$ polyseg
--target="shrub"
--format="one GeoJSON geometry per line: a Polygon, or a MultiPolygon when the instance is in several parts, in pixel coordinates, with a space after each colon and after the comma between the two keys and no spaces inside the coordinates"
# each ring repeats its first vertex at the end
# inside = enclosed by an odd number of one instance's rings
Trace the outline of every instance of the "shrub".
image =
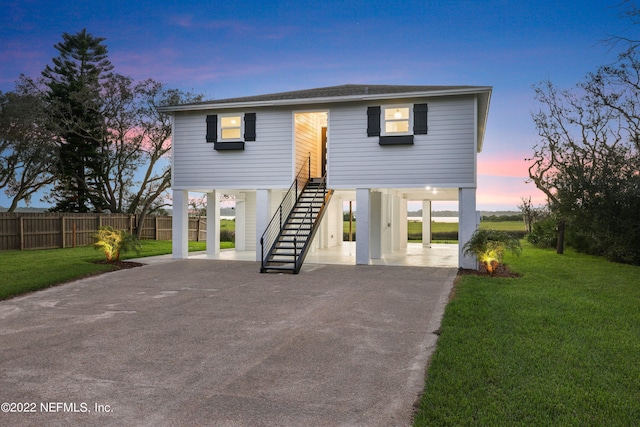
{"type": "Polygon", "coordinates": [[[527,236],[527,241],[536,246],[542,248],[552,248],[557,246],[557,228],[556,221],[552,218],[547,218],[533,224],[532,231],[527,236]]]}
{"type": "Polygon", "coordinates": [[[104,252],[107,262],[111,263],[119,261],[121,253],[125,253],[133,249],[136,253],[140,253],[141,246],[136,236],[130,234],[124,230],[117,230],[109,226],[102,226],[93,237],[95,241],[94,246],[95,250],[101,250],[104,252]]]}
{"type": "Polygon", "coordinates": [[[487,272],[492,276],[495,270],[502,261],[505,252],[509,251],[516,255],[520,254],[522,250],[519,240],[507,233],[503,231],[487,229],[477,229],[463,247],[464,254],[472,254],[476,256],[479,262],[485,264],[487,272]]]}
{"type": "Polygon", "coordinates": [[[220,241],[225,242],[235,242],[235,232],[231,230],[227,229],[221,229],[220,232],[220,241]]]}
{"type": "MultiPolygon", "coordinates": [[[[343,232],[343,241],[349,241],[349,232],[343,232]]],[[[351,241],[356,241],[356,233],[354,229],[351,234],[351,241]]]]}

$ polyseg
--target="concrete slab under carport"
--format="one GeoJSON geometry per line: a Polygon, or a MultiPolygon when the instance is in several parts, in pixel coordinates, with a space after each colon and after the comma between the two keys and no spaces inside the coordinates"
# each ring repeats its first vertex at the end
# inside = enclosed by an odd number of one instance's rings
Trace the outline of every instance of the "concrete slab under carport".
{"type": "MultiPolygon", "coordinates": [[[[405,266],[422,267],[457,268],[458,262],[458,244],[433,244],[429,247],[425,247],[420,243],[408,243],[405,249],[397,250],[378,259],[370,260],[371,265],[405,266]]],[[[355,242],[342,242],[341,245],[328,248],[312,249],[306,257],[304,264],[320,264],[355,265],[355,242]]],[[[208,254],[201,252],[189,254],[189,259],[227,260],[232,261],[255,261],[255,255],[254,251],[237,251],[233,249],[225,249],[216,254],[208,254]]],[[[157,260],[151,260],[146,258],[134,260],[140,262],[156,262],[170,259],[172,255],[166,255],[157,260]]]]}
{"type": "Polygon", "coordinates": [[[305,265],[300,274],[260,274],[257,262],[187,260],[175,260],[101,275],[1,302],[0,388],[5,402],[74,402],[79,412],[44,413],[38,405],[36,413],[0,413],[0,425],[28,425],[217,425],[221,426],[312,425],[334,426],[343,425],[381,426],[410,425],[412,406],[422,388],[427,361],[437,342],[433,331],[438,329],[457,269],[375,266],[305,265]],[[95,404],[110,408],[108,413],[96,413],[95,404]],[[82,412],[85,403],[89,412],[82,412]]]}

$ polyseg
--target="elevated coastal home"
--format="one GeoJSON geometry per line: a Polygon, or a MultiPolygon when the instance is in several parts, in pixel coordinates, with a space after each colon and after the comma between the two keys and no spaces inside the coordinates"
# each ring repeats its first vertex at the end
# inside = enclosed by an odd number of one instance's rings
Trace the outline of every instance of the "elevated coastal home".
{"type": "Polygon", "coordinates": [[[431,204],[435,200],[459,201],[459,267],[475,268],[477,261],[464,255],[461,248],[478,226],[476,210],[477,155],[482,149],[492,88],[484,86],[437,86],[344,85],[339,86],[219,100],[162,108],[173,115],[173,257],[188,257],[188,191],[207,193],[207,252],[212,255],[219,254],[220,195],[233,194],[236,200],[236,251],[253,251],[262,271],[289,269],[297,273],[307,251],[343,245],[343,202],[354,201],[356,208],[355,235],[355,264],[364,264],[407,247],[407,201],[422,201],[425,244],[428,248],[431,204]]]}

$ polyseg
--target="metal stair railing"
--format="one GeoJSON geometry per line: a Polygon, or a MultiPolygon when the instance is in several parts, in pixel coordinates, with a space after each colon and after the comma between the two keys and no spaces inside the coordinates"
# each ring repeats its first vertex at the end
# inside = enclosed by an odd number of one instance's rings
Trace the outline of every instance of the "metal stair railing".
{"type": "Polygon", "coordinates": [[[307,210],[293,239],[294,245],[294,258],[295,262],[294,273],[298,273],[309,249],[317,228],[318,222],[322,217],[327,203],[326,173],[322,178],[314,194],[307,210]],[[314,216],[314,205],[321,204],[319,211],[314,216]],[[308,234],[304,238],[302,234],[308,234]],[[300,251],[297,249],[300,245],[300,251]]]}
{"type": "Polygon", "coordinates": [[[277,241],[283,227],[287,220],[301,193],[310,179],[311,171],[311,157],[309,154],[308,161],[303,164],[289,189],[285,195],[282,201],[268,225],[260,240],[261,248],[261,272],[265,272],[267,259],[277,241]]]}

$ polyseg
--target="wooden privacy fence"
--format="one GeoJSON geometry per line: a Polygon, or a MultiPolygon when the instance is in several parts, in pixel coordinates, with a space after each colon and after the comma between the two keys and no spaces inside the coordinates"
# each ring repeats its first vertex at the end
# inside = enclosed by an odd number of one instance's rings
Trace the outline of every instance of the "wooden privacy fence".
{"type": "MultiPolygon", "coordinates": [[[[134,235],[137,220],[136,215],[110,214],[48,213],[0,213],[0,250],[14,250],[60,248],[89,245],[94,242],[92,237],[101,226],[110,226],[116,229],[124,229],[134,235]]],[[[172,240],[172,217],[164,216],[145,217],[142,227],[141,239],[152,240],[172,240]]],[[[189,218],[189,240],[197,241],[206,240],[206,218],[189,218]]]]}

